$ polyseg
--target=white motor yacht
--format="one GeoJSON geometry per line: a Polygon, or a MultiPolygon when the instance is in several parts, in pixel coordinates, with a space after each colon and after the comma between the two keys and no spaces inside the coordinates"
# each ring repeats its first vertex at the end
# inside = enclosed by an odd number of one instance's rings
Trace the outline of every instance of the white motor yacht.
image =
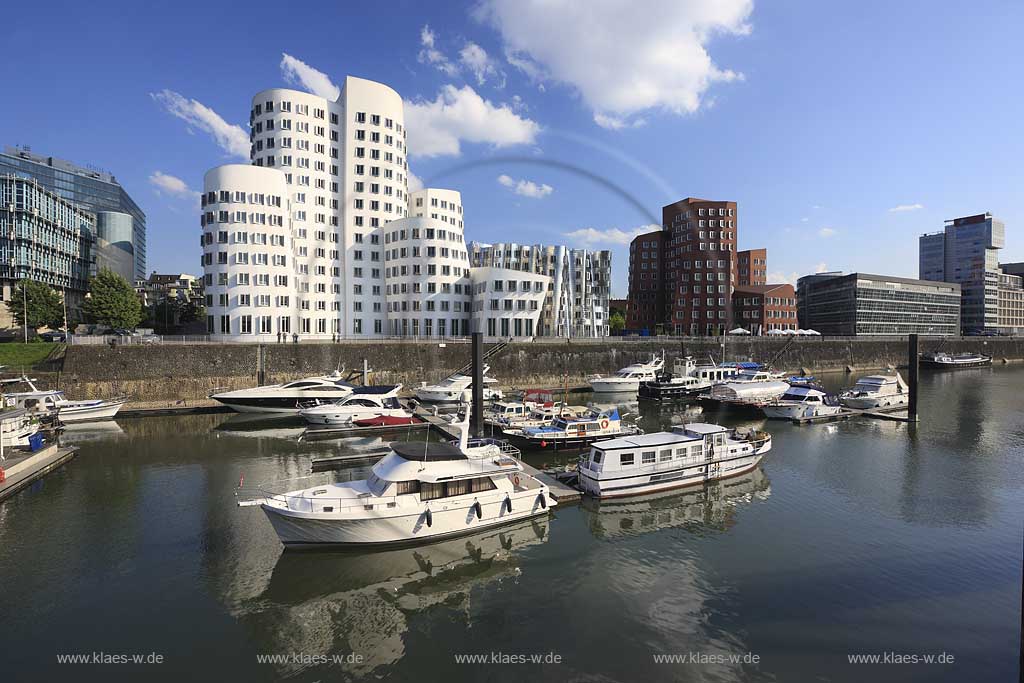
{"type": "Polygon", "coordinates": [[[842,405],[854,409],[868,410],[908,405],[909,401],[908,387],[898,372],[894,375],[878,375],[866,376],[859,379],[853,388],[840,394],[839,399],[842,405]]]}
{"type": "Polygon", "coordinates": [[[240,505],[260,504],[285,546],[331,545],[376,545],[418,542],[476,532],[485,528],[547,513],[556,502],[545,484],[527,474],[515,456],[520,452],[505,442],[490,439],[468,440],[469,411],[466,407],[464,420],[455,424],[462,437],[455,443],[391,443],[390,452],[374,465],[369,479],[335,483],[282,493],[264,492],[263,497],[240,505]]]}
{"type": "MultiPolygon", "coordinates": [[[[433,386],[423,382],[414,391],[416,398],[425,402],[442,403],[472,401],[472,377],[460,374],[453,374],[433,386]]],[[[483,369],[484,383],[483,398],[488,401],[500,399],[504,396],[501,391],[487,386],[497,384],[497,380],[486,376],[490,366],[485,365],[483,369]]]]}
{"type": "Polygon", "coordinates": [[[337,401],[307,406],[297,413],[312,425],[344,425],[380,416],[411,418],[414,415],[401,406],[398,397],[402,384],[391,386],[368,386],[356,388],[355,393],[337,401]]]}
{"type": "Polygon", "coordinates": [[[975,353],[961,353],[955,354],[939,352],[920,354],[920,366],[935,369],[949,369],[972,368],[991,365],[993,357],[975,353]]]}
{"type": "Polygon", "coordinates": [[[673,369],[671,373],[660,372],[654,380],[641,382],[639,389],[639,398],[654,400],[676,400],[696,396],[709,390],[716,383],[706,375],[698,376],[698,368],[705,370],[710,369],[697,365],[690,356],[682,358],[675,358],[673,365],[673,369]]]}
{"type": "MultiPolygon", "coordinates": [[[[504,429],[520,430],[527,427],[537,427],[551,424],[559,417],[574,418],[583,416],[589,413],[591,409],[585,406],[573,406],[558,402],[551,402],[539,405],[535,405],[525,414],[511,414],[507,411],[485,417],[485,423],[504,429]]],[[[497,406],[508,405],[499,402],[492,405],[497,406]]]]}
{"type": "Polygon", "coordinates": [[[824,392],[807,386],[791,386],[791,388],[777,400],[762,405],[761,409],[768,418],[777,419],[787,419],[813,417],[839,414],[841,408],[836,397],[830,396],[824,392]]]}
{"type": "Polygon", "coordinates": [[[40,426],[38,418],[32,415],[29,410],[21,408],[3,410],[0,414],[0,440],[3,448],[20,447],[28,446],[30,437],[39,432],[40,426]]]}
{"type": "Polygon", "coordinates": [[[505,429],[503,433],[532,449],[546,449],[582,448],[595,441],[642,432],[637,425],[624,422],[617,408],[599,412],[592,409],[584,416],[557,416],[548,424],[505,429]]]}
{"type": "Polygon", "coordinates": [[[651,360],[645,363],[635,363],[621,369],[613,375],[594,377],[588,380],[590,385],[595,392],[616,393],[631,393],[636,394],[642,382],[655,381],[664,366],[665,359],[663,351],[661,355],[653,354],[651,360]]]}
{"type": "Polygon", "coordinates": [[[212,394],[211,398],[239,412],[261,412],[295,414],[301,409],[301,404],[309,404],[315,401],[330,402],[346,398],[354,392],[355,387],[343,379],[340,370],[327,375],[309,377],[285,383],[248,388],[212,394]]]}
{"type": "Polygon", "coordinates": [[[29,387],[29,391],[3,393],[5,401],[9,406],[24,408],[37,415],[44,416],[56,415],[59,420],[64,423],[86,422],[113,419],[122,406],[127,402],[127,398],[74,400],[69,400],[62,390],[39,390],[32,379],[24,376],[17,379],[3,381],[5,385],[24,383],[29,387]]]}
{"type": "Polygon", "coordinates": [[[694,485],[702,485],[710,481],[741,475],[755,468],[772,446],[771,434],[753,431],[743,435],[719,425],[703,423],[675,426],[672,431],[623,437],[595,443],[587,456],[581,459],[578,470],[580,485],[586,493],[601,498],[636,495],[694,485]]]}

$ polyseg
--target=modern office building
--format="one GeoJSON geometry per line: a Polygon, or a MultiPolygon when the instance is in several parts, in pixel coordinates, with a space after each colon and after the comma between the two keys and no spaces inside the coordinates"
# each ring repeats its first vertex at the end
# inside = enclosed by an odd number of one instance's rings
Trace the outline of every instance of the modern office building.
{"type": "Polygon", "coordinates": [[[919,275],[922,279],[958,283],[962,290],[962,310],[961,321],[964,331],[985,329],[996,330],[1003,327],[999,318],[999,293],[1001,273],[998,262],[998,250],[1005,246],[1005,225],[988,213],[946,220],[943,231],[922,235],[919,240],[919,275]]]}
{"type": "Polygon", "coordinates": [[[0,303],[0,327],[12,327],[13,319],[4,302],[10,301],[13,289],[19,280],[30,279],[43,283],[64,294],[70,321],[80,321],[79,309],[88,287],[88,279],[94,266],[92,255],[95,216],[78,205],[47,189],[35,179],[9,174],[0,174],[0,303]]]}
{"type": "Polygon", "coordinates": [[[204,284],[215,305],[209,311],[208,327],[212,335],[269,341],[282,334],[314,339],[381,336],[388,333],[384,225],[408,215],[406,140],[402,99],[392,88],[369,80],[348,77],[336,101],[288,88],[258,92],[251,103],[251,165],[220,166],[207,173],[204,189],[206,200],[202,216],[204,284]]]}
{"type": "Polygon", "coordinates": [[[495,267],[485,266],[471,269],[473,293],[473,309],[471,332],[482,332],[488,339],[531,338],[540,335],[543,310],[554,278],[545,274],[495,267]]]}
{"type": "Polygon", "coordinates": [[[737,270],[736,287],[767,285],[767,250],[762,248],[741,251],[737,252],[737,270]]]}
{"type": "Polygon", "coordinates": [[[960,330],[961,292],[959,284],[858,273],[847,274],[834,272],[810,275],[799,279],[797,287],[798,322],[800,328],[815,330],[824,335],[858,336],[919,334],[924,335],[957,335],[960,330]]]}
{"type": "Polygon", "coordinates": [[[124,218],[106,219],[99,217],[98,230],[112,229],[115,239],[101,233],[97,251],[98,262],[119,264],[124,262],[124,252],[130,249],[134,270],[133,275],[127,278],[129,282],[146,277],[146,215],[111,173],[85,167],[54,157],[35,154],[29,148],[6,147],[0,155],[0,175],[11,174],[35,179],[45,188],[77,206],[97,215],[110,212],[130,215],[131,228],[129,236],[124,234],[124,218]],[[108,249],[121,251],[100,254],[108,249]]]}
{"type": "MultiPolygon", "coordinates": [[[[547,291],[533,336],[577,338],[593,338],[608,336],[609,303],[611,282],[611,252],[606,250],[572,249],[566,246],[524,245],[513,243],[483,244],[474,242],[469,245],[471,268],[493,268],[548,276],[547,291]]],[[[487,277],[475,278],[473,282],[483,282],[487,277]]],[[[509,278],[495,276],[499,280],[509,278]]]]}
{"type": "Polygon", "coordinates": [[[788,283],[768,285],[764,284],[736,286],[732,293],[733,329],[740,328],[747,330],[754,335],[761,335],[773,330],[798,330],[797,302],[794,287],[788,283]]]}
{"type": "Polygon", "coordinates": [[[122,276],[130,284],[136,280],[134,249],[133,243],[134,219],[130,214],[118,212],[103,211],[96,214],[95,254],[96,270],[108,269],[122,276]]]}
{"type": "Polygon", "coordinates": [[[667,305],[666,288],[663,280],[665,243],[668,239],[668,234],[664,229],[640,235],[633,239],[630,245],[626,323],[626,330],[653,330],[671,317],[671,307],[667,305]]]}

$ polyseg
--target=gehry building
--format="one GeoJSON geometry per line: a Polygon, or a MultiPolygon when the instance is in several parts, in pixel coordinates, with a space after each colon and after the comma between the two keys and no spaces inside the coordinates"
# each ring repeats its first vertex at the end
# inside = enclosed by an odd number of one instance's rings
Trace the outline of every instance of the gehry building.
{"type": "Polygon", "coordinates": [[[478,330],[493,338],[548,336],[591,337],[607,335],[611,252],[535,246],[500,245],[470,249],[465,241],[463,201],[458,191],[430,187],[409,194],[403,104],[400,95],[384,84],[348,76],[336,101],[288,88],[260,91],[252,100],[250,164],[221,165],[205,173],[202,199],[201,238],[208,334],[223,340],[253,341],[361,339],[389,336],[432,337],[464,336],[478,330]]]}

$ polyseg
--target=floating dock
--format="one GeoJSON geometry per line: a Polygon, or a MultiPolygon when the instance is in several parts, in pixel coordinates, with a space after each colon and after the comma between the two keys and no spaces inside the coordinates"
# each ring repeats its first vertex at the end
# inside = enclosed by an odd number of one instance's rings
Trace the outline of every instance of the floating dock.
{"type": "Polygon", "coordinates": [[[61,447],[56,444],[49,444],[36,452],[8,450],[5,452],[6,458],[0,462],[0,469],[3,473],[3,480],[0,484],[0,501],[6,499],[70,460],[76,455],[78,448],[73,446],[67,446],[61,447]]]}
{"type": "Polygon", "coordinates": [[[353,426],[337,426],[325,425],[306,428],[302,435],[302,440],[315,440],[318,436],[329,437],[357,436],[383,432],[397,432],[410,429],[419,429],[432,427],[431,423],[424,421],[418,423],[395,425],[353,426]]]}
{"type": "Polygon", "coordinates": [[[235,412],[230,407],[219,404],[214,405],[181,406],[152,407],[134,408],[127,409],[123,408],[116,414],[115,418],[131,418],[175,415],[229,413],[235,412]]]}
{"type": "Polygon", "coordinates": [[[838,414],[807,417],[791,418],[791,422],[795,424],[811,424],[844,420],[860,416],[899,422],[910,422],[906,406],[892,406],[887,408],[863,409],[842,408],[838,414]]]}

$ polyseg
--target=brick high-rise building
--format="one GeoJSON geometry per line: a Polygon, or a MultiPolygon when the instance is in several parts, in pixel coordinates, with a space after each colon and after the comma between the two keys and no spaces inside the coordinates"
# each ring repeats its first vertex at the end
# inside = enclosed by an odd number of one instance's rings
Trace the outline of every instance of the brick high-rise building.
{"type": "Polygon", "coordinates": [[[626,314],[626,329],[635,331],[640,330],[653,330],[665,321],[666,314],[663,274],[663,246],[667,234],[663,229],[638,236],[631,242],[629,258],[629,289],[626,314]]]}
{"type": "Polygon", "coordinates": [[[737,252],[737,271],[736,286],[757,286],[767,284],[767,250],[763,248],[741,251],[737,252]]]}

